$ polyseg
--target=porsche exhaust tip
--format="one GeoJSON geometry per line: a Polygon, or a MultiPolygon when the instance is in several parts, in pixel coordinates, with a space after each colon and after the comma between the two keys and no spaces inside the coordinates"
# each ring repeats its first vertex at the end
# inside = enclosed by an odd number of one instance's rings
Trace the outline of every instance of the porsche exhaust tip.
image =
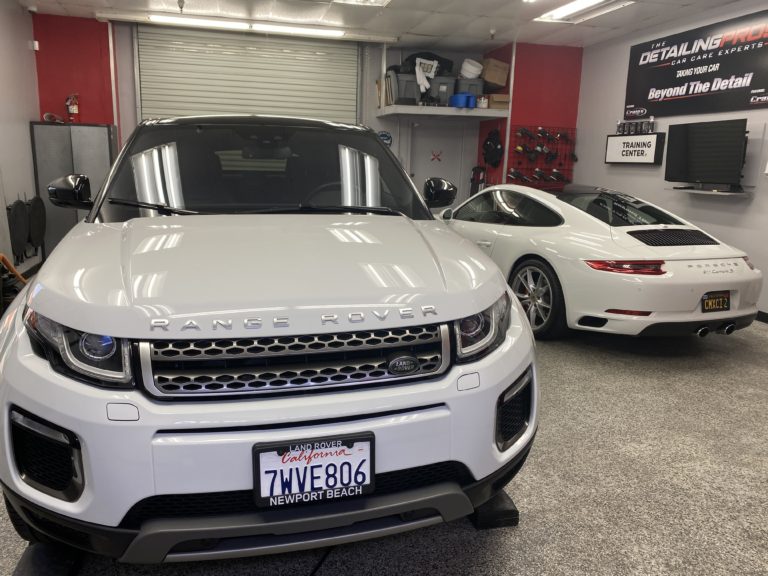
{"type": "Polygon", "coordinates": [[[703,338],[707,336],[710,332],[710,330],[708,326],[702,326],[697,329],[696,329],[695,333],[698,337],[703,338]]]}
{"type": "Polygon", "coordinates": [[[726,335],[730,335],[734,333],[732,332],[735,332],[736,327],[734,323],[727,323],[729,324],[725,324],[718,329],[718,333],[719,333],[726,335]]]}

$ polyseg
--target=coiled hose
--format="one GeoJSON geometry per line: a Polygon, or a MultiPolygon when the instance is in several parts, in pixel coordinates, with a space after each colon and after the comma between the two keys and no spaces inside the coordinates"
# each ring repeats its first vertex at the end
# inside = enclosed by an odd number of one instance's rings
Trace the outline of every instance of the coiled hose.
{"type": "Polygon", "coordinates": [[[12,263],[5,254],[0,253],[0,263],[20,282],[25,285],[27,284],[28,280],[16,269],[12,263]]]}

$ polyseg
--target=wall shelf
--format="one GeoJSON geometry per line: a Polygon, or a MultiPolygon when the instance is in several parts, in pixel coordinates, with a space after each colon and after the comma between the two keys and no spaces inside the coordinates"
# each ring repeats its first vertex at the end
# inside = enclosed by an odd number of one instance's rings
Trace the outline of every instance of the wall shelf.
{"type": "Polygon", "coordinates": [[[746,197],[751,195],[751,191],[745,189],[742,191],[737,192],[712,189],[702,189],[679,187],[675,187],[671,188],[665,188],[665,190],[672,190],[676,192],[682,192],[699,195],[718,196],[735,196],[746,197]]]}
{"type": "Polygon", "coordinates": [[[487,119],[498,118],[506,118],[509,114],[509,110],[499,109],[492,109],[488,108],[484,109],[476,108],[472,109],[462,108],[456,108],[444,106],[425,106],[403,105],[389,105],[377,110],[376,116],[380,118],[392,116],[429,116],[446,117],[469,118],[487,119]]]}

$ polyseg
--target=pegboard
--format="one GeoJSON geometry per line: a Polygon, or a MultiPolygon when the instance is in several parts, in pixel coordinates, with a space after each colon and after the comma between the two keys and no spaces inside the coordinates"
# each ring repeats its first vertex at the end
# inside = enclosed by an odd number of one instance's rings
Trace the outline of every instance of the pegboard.
{"type": "Polygon", "coordinates": [[[572,128],[547,126],[512,125],[509,148],[508,169],[505,180],[506,183],[523,185],[550,191],[561,191],[566,184],[572,182],[574,163],[577,159],[575,155],[576,130],[572,128]],[[562,176],[562,180],[554,179],[562,176]],[[526,182],[525,177],[531,180],[526,182]]]}

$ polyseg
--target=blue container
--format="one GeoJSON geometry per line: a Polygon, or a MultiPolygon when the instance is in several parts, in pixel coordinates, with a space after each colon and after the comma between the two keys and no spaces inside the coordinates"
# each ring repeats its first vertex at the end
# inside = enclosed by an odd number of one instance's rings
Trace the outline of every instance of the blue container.
{"type": "Polygon", "coordinates": [[[472,94],[468,94],[467,99],[467,104],[466,108],[473,109],[477,107],[477,99],[476,95],[472,94]]]}
{"type": "Polygon", "coordinates": [[[470,95],[466,93],[459,93],[452,96],[449,101],[450,106],[457,108],[466,108],[468,105],[468,98],[470,95]]]}

